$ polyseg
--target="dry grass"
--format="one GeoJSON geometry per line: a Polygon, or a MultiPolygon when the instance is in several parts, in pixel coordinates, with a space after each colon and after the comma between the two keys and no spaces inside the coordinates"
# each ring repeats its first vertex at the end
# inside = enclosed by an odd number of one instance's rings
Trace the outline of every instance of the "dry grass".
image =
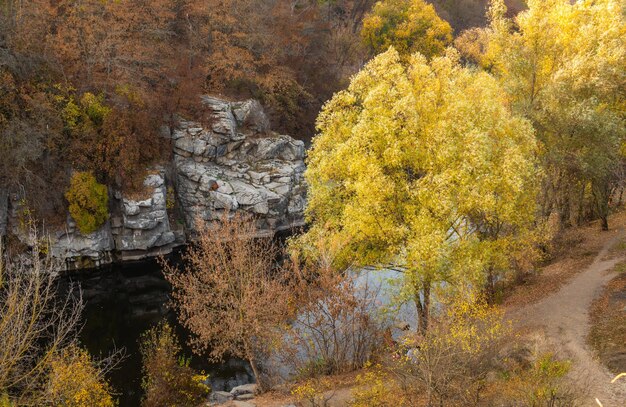
{"type": "Polygon", "coordinates": [[[619,273],[606,287],[602,293],[594,302],[590,311],[591,329],[588,341],[603,364],[608,367],[610,371],[616,374],[626,371],[626,261],[618,264],[615,268],[619,273]]]}
{"type": "MultiPolygon", "coordinates": [[[[356,385],[356,377],[363,371],[356,371],[350,373],[328,376],[327,378],[331,381],[333,390],[329,393],[333,393],[332,397],[329,401],[329,406],[334,407],[347,406],[352,397],[352,390],[356,385]]],[[[279,388],[263,394],[254,399],[255,407],[280,407],[291,404],[299,405],[289,391],[299,383],[295,383],[290,387],[279,388]]]]}
{"type": "MultiPolygon", "coordinates": [[[[506,295],[502,305],[507,308],[514,308],[534,303],[550,294],[555,292],[575,275],[589,266],[607,241],[614,237],[618,230],[626,225],[626,211],[622,211],[611,216],[609,220],[610,231],[606,232],[601,232],[599,222],[592,222],[583,226],[565,230],[557,240],[551,260],[547,261],[536,273],[528,276],[522,284],[514,286],[506,295]]],[[[607,257],[614,257],[623,252],[626,242],[615,244],[613,249],[607,253],[607,257]]]]}

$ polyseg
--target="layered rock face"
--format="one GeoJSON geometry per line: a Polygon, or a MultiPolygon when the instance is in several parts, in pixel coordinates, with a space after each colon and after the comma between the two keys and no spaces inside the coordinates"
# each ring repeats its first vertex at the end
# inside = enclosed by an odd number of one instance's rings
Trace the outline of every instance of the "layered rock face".
{"type": "Polygon", "coordinates": [[[207,108],[211,110],[214,120],[207,128],[192,122],[183,122],[173,135],[175,172],[178,186],[178,195],[188,229],[193,230],[196,220],[212,221],[220,218],[225,211],[241,210],[257,215],[259,231],[269,233],[302,225],[305,194],[303,179],[304,165],[304,144],[287,136],[260,137],[267,131],[268,122],[258,102],[230,103],[207,97],[205,101],[207,108]]]}
{"type": "MultiPolygon", "coordinates": [[[[270,132],[268,119],[258,101],[230,102],[205,96],[202,101],[207,110],[208,122],[203,124],[182,120],[171,132],[173,151],[173,162],[151,170],[144,181],[144,188],[140,196],[124,196],[120,191],[110,191],[110,219],[97,231],[88,235],[82,235],[69,215],[65,228],[54,231],[48,231],[51,255],[66,260],[67,267],[71,269],[97,266],[117,260],[132,260],[166,253],[195,237],[197,220],[216,221],[227,211],[244,211],[253,215],[257,222],[259,235],[271,235],[275,232],[303,225],[306,188],[303,181],[305,144],[290,137],[270,132]]],[[[20,201],[16,195],[7,198],[7,192],[0,191],[0,237],[8,229],[23,242],[32,245],[29,236],[20,226],[20,201]]]]}

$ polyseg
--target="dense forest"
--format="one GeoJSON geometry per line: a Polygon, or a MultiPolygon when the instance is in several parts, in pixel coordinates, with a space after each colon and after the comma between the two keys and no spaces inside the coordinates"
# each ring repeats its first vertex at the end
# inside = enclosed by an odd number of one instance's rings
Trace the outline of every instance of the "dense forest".
{"type": "MultiPolygon", "coordinates": [[[[2,118],[0,122],[2,163],[0,187],[25,189],[32,210],[41,218],[62,219],[66,204],[62,193],[69,185],[71,170],[92,171],[103,184],[126,188],[141,185],[141,170],[168,156],[167,140],[160,137],[159,126],[170,123],[175,114],[198,115],[198,95],[207,93],[236,99],[251,97],[259,99],[269,112],[275,129],[301,139],[310,139],[314,132],[314,120],[320,108],[380,47],[368,48],[360,38],[362,20],[373,4],[372,0],[335,2],[239,1],[214,2],[189,0],[139,1],[5,1],[0,6],[0,62],[2,70],[2,118]]],[[[485,23],[486,0],[436,3],[443,16],[448,16],[456,32],[485,23]]]]}
{"type": "MultiPolygon", "coordinates": [[[[255,391],[212,392],[206,375],[191,368],[173,328],[165,321],[142,336],[144,406],[200,406],[208,400],[223,402],[256,392],[262,407],[264,394],[304,406],[575,406],[599,398],[618,405],[626,399],[626,390],[604,383],[608,369],[570,349],[546,330],[533,336],[523,329],[528,308],[512,304],[517,296],[544,281],[540,271],[560,262],[588,277],[589,303],[606,282],[597,273],[623,269],[624,235],[607,235],[624,226],[621,214],[626,176],[626,3],[622,0],[433,0],[0,0],[0,200],[19,195],[24,230],[34,236],[33,245],[0,245],[0,405],[115,406],[115,391],[106,380],[121,355],[90,355],[77,340],[83,303],[75,295],[57,296],[54,272],[62,267],[46,247],[45,228],[62,228],[69,214],[86,237],[108,221],[112,197],[141,195],[151,168],[174,160],[174,130],[184,123],[212,124],[200,96],[208,95],[220,101],[258,100],[275,132],[257,131],[253,137],[287,135],[305,142],[306,226],[284,242],[256,236],[255,217],[272,211],[249,196],[250,213],[231,203],[216,223],[197,218],[193,244],[186,248],[181,264],[160,260],[180,324],[191,332],[190,347],[201,357],[216,362],[232,356],[247,362],[256,381],[255,391]],[[592,224],[601,243],[587,263],[567,264],[583,238],[567,247],[571,235],[592,224]],[[345,375],[351,376],[348,396],[331,401],[345,375]],[[579,372],[590,371],[590,394],[585,394],[579,372]],[[409,303],[412,321],[398,311],[409,303]],[[379,276],[377,289],[369,276],[379,276]]],[[[179,205],[172,182],[162,195],[164,218],[179,205]]],[[[574,271],[542,295],[566,295],[574,271]]],[[[208,183],[208,193],[226,200],[220,180],[208,183]]],[[[273,167],[266,180],[290,179],[273,167]]]]}

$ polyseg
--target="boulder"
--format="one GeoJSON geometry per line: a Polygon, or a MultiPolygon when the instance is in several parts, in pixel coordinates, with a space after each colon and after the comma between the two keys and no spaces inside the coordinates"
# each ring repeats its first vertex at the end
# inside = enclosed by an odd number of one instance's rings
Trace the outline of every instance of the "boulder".
{"type": "Polygon", "coordinates": [[[55,234],[50,235],[50,252],[53,257],[60,258],[71,264],[76,263],[80,263],[76,267],[84,268],[84,266],[98,266],[110,262],[110,253],[114,248],[114,243],[111,231],[110,223],[106,222],[101,228],[92,233],[85,235],[80,232],[76,227],[72,219],[68,217],[67,227],[64,231],[60,231],[55,234]]]}
{"type": "Polygon", "coordinates": [[[237,122],[238,126],[256,133],[267,133],[270,129],[270,122],[261,105],[257,100],[251,100],[233,103],[232,106],[232,110],[237,122]]]}
{"type": "Polygon", "coordinates": [[[234,399],[234,396],[230,393],[222,391],[212,391],[209,397],[210,401],[217,403],[225,403],[229,401],[234,399]]]}
{"type": "Polygon", "coordinates": [[[257,389],[257,385],[253,383],[249,383],[251,384],[246,384],[234,387],[230,392],[233,396],[238,397],[246,394],[250,394],[254,395],[256,393],[257,389]]]}

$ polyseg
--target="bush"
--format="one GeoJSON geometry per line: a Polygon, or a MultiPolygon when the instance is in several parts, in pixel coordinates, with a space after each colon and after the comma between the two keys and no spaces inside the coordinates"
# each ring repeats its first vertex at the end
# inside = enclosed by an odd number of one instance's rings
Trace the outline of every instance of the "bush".
{"type": "Polygon", "coordinates": [[[199,354],[206,354],[211,361],[221,361],[226,356],[244,359],[248,361],[253,372],[259,389],[266,390],[268,385],[264,363],[279,341],[280,328],[290,316],[291,293],[285,282],[288,273],[276,266],[279,250],[271,238],[253,238],[257,232],[255,219],[249,215],[224,213],[220,221],[209,224],[198,221],[197,228],[200,232],[195,245],[191,246],[183,257],[184,266],[180,269],[175,265],[165,264],[165,275],[173,287],[173,300],[181,322],[193,335],[190,341],[194,351],[199,354]]]}
{"type": "Polygon", "coordinates": [[[141,350],[143,361],[144,376],[142,386],[146,393],[142,403],[143,407],[159,407],[163,406],[176,407],[196,406],[200,404],[211,390],[205,383],[207,376],[202,374],[197,374],[189,365],[190,360],[180,355],[181,348],[171,326],[167,323],[162,323],[148,331],[142,336],[141,350]]]}
{"type": "Polygon", "coordinates": [[[353,273],[339,273],[331,268],[319,267],[302,273],[301,283],[297,285],[299,293],[297,316],[288,328],[284,342],[285,348],[282,356],[283,360],[301,378],[330,374],[344,373],[362,368],[382,346],[384,331],[390,326],[391,321],[383,319],[378,310],[380,284],[370,282],[367,276],[361,279],[353,273]]]}
{"type": "Polygon", "coordinates": [[[69,204],[69,210],[70,214],[75,221],[81,233],[86,234],[92,233],[104,224],[108,217],[108,194],[107,187],[97,182],[96,178],[90,172],[75,172],[72,177],[69,190],[65,194],[69,204]]]}
{"type": "Polygon", "coordinates": [[[505,381],[501,382],[499,400],[516,400],[519,405],[537,407],[565,407],[574,406],[581,395],[581,389],[577,389],[569,383],[566,377],[571,367],[571,363],[566,360],[559,360],[551,353],[541,353],[535,356],[530,367],[523,368],[515,367],[505,375],[505,381]]]}
{"type": "Polygon", "coordinates": [[[325,377],[315,378],[309,379],[293,388],[291,394],[297,398],[299,402],[304,403],[312,407],[325,407],[329,406],[329,402],[334,395],[331,381],[325,377]]]}
{"type": "Polygon", "coordinates": [[[406,405],[402,392],[395,388],[392,377],[390,377],[389,373],[383,370],[382,366],[377,365],[375,366],[367,366],[367,370],[364,373],[357,376],[357,386],[352,392],[353,397],[349,404],[350,407],[397,407],[406,405]]]}
{"type": "Polygon", "coordinates": [[[457,298],[453,303],[446,306],[445,312],[435,319],[427,332],[420,334],[410,334],[402,340],[390,364],[390,369],[403,389],[409,405],[420,405],[420,400],[426,401],[426,405],[436,405],[475,406],[480,405],[488,375],[497,369],[497,353],[509,330],[508,324],[502,323],[502,312],[488,305],[482,300],[471,295],[463,299],[457,298]]]}
{"type": "Polygon", "coordinates": [[[59,407],[112,407],[116,405],[111,395],[111,388],[95,365],[88,352],[76,346],[71,346],[56,355],[51,359],[48,387],[49,399],[52,405],[59,407]]]}

